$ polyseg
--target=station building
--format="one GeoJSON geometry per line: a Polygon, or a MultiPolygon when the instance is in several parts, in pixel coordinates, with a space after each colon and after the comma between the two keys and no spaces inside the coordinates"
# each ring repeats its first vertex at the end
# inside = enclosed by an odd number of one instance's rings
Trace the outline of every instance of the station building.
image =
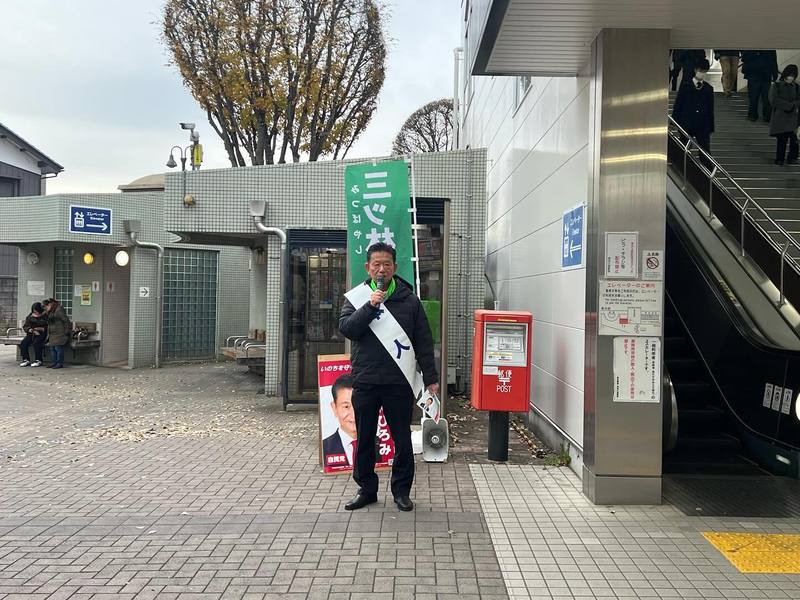
{"type": "MultiPolygon", "coordinates": [[[[773,166],[774,142],[763,123],[747,122],[747,81],[739,75],[739,95],[716,99],[717,127],[709,161],[669,121],[668,73],[670,48],[796,48],[795,2],[771,0],[744,14],[717,0],[687,4],[673,0],[607,2],[603,1],[461,0],[462,44],[456,55],[458,146],[487,148],[486,271],[501,310],[530,310],[534,315],[530,425],[552,446],[567,449],[588,497],[596,503],[660,503],[665,475],[744,476],[730,485],[748,485],[746,476],[773,473],[798,478],[800,428],[797,311],[798,256],[796,168],[773,166]]],[[[781,64],[797,59],[797,50],[778,52],[781,64]]],[[[672,490],[690,480],[670,479],[672,490]]]]}

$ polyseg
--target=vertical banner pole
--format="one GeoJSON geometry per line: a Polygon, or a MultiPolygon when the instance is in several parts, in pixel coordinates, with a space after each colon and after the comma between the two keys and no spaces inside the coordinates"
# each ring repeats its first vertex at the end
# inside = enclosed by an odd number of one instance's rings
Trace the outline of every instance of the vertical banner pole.
{"type": "Polygon", "coordinates": [[[410,162],[411,187],[410,185],[411,197],[412,226],[414,249],[414,255],[413,262],[415,277],[415,287],[416,295],[421,299],[420,269],[419,258],[417,209],[415,187],[415,179],[414,156],[412,153],[407,160],[410,162]]]}

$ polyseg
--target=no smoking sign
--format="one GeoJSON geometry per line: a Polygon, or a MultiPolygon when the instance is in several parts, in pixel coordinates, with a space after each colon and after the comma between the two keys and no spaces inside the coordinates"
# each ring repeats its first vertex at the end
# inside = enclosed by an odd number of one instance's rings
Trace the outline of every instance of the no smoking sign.
{"type": "Polygon", "coordinates": [[[664,277],[664,270],[663,251],[645,250],[643,253],[642,263],[643,267],[642,272],[642,280],[655,280],[662,281],[664,277]]]}

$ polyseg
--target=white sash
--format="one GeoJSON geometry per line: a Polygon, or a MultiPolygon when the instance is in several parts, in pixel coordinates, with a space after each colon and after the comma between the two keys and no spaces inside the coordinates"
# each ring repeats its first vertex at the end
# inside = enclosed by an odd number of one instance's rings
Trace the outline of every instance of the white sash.
{"type": "MultiPolygon", "coordinates": [[[[388,353],[400,368],[412,389],[415,401],[420,399],[424,390],[423,376],[418,367],[414,348],[408,336],[398,322],[384,304],[380,304],[380,314],[372,320],[369,326],[388,353]]],[[[363,283],[345,293],[346,297],[357,310],[369,301],[373,291],[368,284],[363,283]]]]}

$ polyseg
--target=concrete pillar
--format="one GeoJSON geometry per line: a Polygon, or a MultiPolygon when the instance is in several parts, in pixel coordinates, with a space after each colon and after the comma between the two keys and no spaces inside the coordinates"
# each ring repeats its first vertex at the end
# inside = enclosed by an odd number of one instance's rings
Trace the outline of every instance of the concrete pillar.
{"type": "Polygon", "coordinates": [[[661,252],[662,268],[665,237],[666,156],[668,95],[665,75],[669,46],[668,30],[603,29],[594,42],[591,61],[590,140],[590,180],[587,211],[587,256],[583,491],[595,504],[659,504],[661,500],[661,466],[662,450],[660,385],[663,309],[638,314],[637,307],[653,308],[653,299],[658,296],[663,306],[663,281],[643,278],[643,251],[661,252]],[[615,288],[630,284],[635,290],[634,296],[615,288]],[[650,375],[656,395],[645,393],[650,375]]]}

